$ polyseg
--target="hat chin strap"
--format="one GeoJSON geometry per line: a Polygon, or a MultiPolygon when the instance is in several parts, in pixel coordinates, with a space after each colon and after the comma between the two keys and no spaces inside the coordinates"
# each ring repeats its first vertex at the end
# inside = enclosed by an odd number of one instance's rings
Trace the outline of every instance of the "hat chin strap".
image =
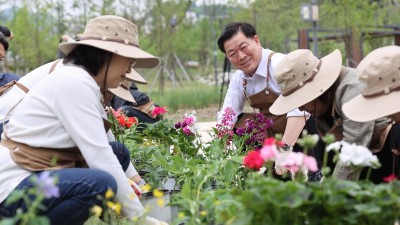
{"type": "MultiPolygon", "coordinates": [[[[109,57],[108,57],[106,69],[104,78],[102,87],[101,88],[101,92],[103,96],[103,100],[105,98],[107,89],[106,86],[107,88],[107,81],[108,73],[111,61],[112,55],[112,53],[109,53],[109,57]]],[[[105,105],[109,104],[110,102],[109,100],[108,102],[104,102],[105,105]]]]}

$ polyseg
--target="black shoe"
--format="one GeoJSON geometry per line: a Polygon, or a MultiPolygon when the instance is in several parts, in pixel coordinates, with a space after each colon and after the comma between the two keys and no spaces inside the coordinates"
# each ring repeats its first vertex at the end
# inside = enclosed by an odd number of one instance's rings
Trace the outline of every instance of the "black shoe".
{"type": "Polygon", "coordinates": [[[308,172],[308,181],[311,182],[317,182],[321,181],[321,180],[323,176],[320,170],[319,170],[315,172],[308,172]]]}

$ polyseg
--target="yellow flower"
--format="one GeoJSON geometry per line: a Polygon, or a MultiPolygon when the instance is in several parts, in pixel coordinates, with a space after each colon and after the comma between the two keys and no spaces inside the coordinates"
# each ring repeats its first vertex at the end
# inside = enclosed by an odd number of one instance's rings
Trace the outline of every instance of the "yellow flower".
{"type": "Polygon", "coordinates": [[[141,187],[142,190],[145,194],[145,192],[149,192],[151,189],[151,188],[150,184],[145,184],[145,185],[141,187]]]}
{"type": "Polygon", "coordinates": [[[156,189],[153,191],[153,196],[157,198],[159,198],[163,197],[163,192],[156,189]]]}
{"type": "Polygon", "coordinates": [[[110,201],[107,201],[106,203],[107,207],[111,209],[118,215],[121,213],[121,209],[122,207],[120,203],[114,203],[110,201]]]}
{"type": "Polygon", "coordinates": [[[185,217],[185,213],[181,212],[178,213],[178,218],[182,219],[183,218],[185,217]]]}
{"type": "Polygon", "coordinates": [[[106,199],[110,199],[114,197],[114,191],[113,193],[112,189],[109,188],[105,194],[106,199]]]}
{"type": "Polygon", "coordinates": [[[164,200],[161,198],[160,197],[157,201],[157,203],[161,208],[164,204],[164,200]]]}
{"type": "Polygon", "coordinates": [[[121,211],[122,207],[120,203],[117,203],[115,204],[113,209],[116,214],[119,215],[121,214],[121,211]]]}
{"type": "Polygon", "coordinates": [[[206,216],[207,214],[207,212],[203,210],[204,211],[200,211],[200,215],[202,216],[206,216]]]}
{"type": "Polygon", "coordinates": [[[102,213],[102,208],[99,206],[96,205],[92,207],[91,210],[91,211],[95,216],[100,217],[102,213]]]}
{"type": "Polygon", "coordinates": [[[115,204],[111,201],[107,201],[106,203],[107,207],[112,209],[114,205],[115,204]]]}

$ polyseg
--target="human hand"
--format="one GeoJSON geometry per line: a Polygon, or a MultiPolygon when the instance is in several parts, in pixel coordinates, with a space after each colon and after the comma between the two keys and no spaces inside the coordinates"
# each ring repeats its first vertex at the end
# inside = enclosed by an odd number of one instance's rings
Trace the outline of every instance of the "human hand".
{"type": "Polygon", "coordinates": [[[289,171],[288,170],[280,166],[282,162],[286,161],[286,160],[288,156],[292,151],[292,146],[285,144],[278,148],[278,150],[280,153],[275,162],[275,170],[276,174],[281,175],[285,174],[289,171]]]}
{"type": "Polygon", "coordinates": [[[140,186],[133,181],[129,179],[129,182],[136,195],[140,197],[141,196],[143,192],[140,186]]]}

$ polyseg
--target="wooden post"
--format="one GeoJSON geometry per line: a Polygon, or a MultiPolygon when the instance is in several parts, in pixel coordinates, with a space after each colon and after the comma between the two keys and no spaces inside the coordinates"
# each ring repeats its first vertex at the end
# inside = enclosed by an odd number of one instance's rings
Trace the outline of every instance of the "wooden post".
{"type": "Polygon", "coordinates": [[[309,49],[309,42],[308,35],[308,31],[304,29],[299,29],[298,32],[298,48],[301,49],[309,49]]]}
{"type": "MultiPolygon", "coordinates": [[[[394,34],[394,41],[395,45],[400,46],[400,34],[394,34]]],[[[400,32],[400,28],[398,27],[393,29],[397,32],[400,32]]]]}
{"type": "Polygon", "coordinates": [[[360,36],[361,38],[359,31],[358,33],[354,27],[353,29],[352,27],[350,36],[351,50],[351,59],[353,60],[350,60],[349,65],[351,67],[355,67],[358,65],[362,58],[362,52],[360,44],[361,39],[360,36]]]}

